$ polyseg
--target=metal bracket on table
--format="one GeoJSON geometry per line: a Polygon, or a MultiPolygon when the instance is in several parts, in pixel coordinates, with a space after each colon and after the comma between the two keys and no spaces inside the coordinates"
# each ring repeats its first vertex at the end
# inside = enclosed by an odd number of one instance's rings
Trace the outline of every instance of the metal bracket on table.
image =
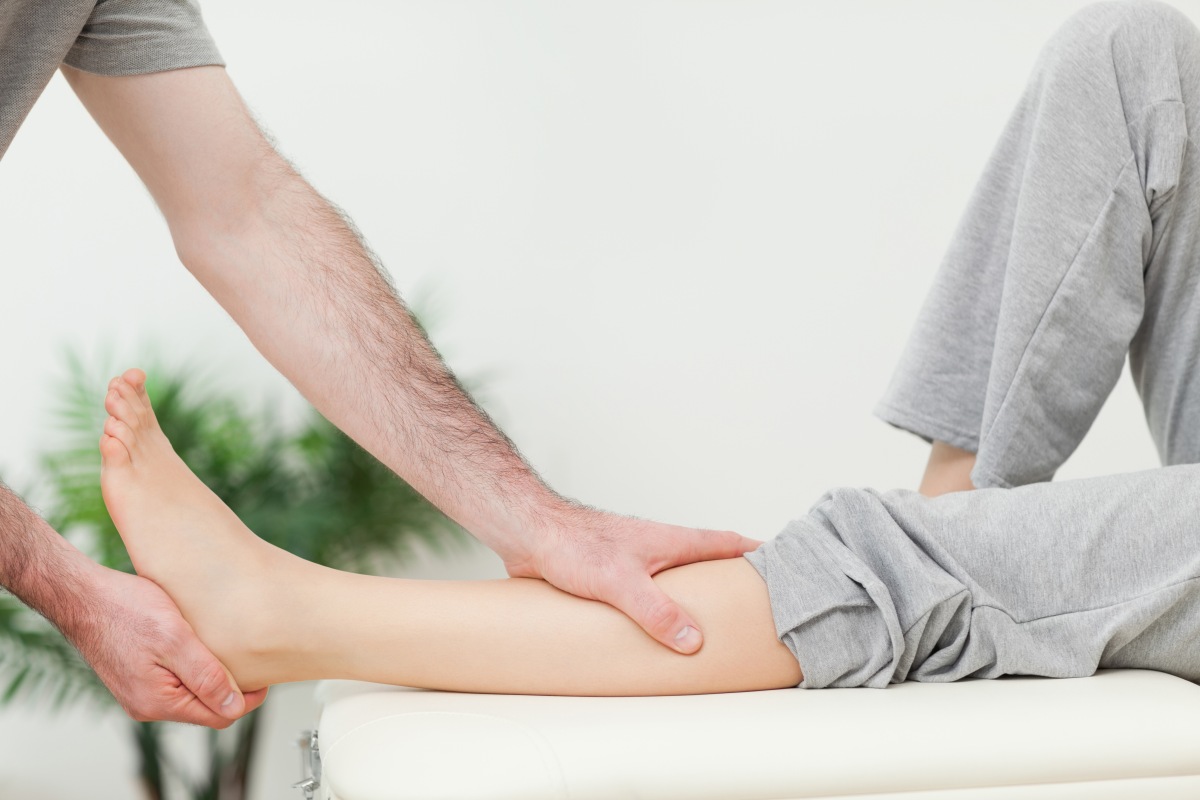
{"type": "Polygon", "coordinates": [[[302,780],[293,784],[293,788],[300,789],[304,795],[304,800],[315,800],[315,793],[321,784],[322,771],[321,758],[318,743],[318,732],[314,730],[302,732],[297,744],[301,751],[301,770],[302,780]]]}

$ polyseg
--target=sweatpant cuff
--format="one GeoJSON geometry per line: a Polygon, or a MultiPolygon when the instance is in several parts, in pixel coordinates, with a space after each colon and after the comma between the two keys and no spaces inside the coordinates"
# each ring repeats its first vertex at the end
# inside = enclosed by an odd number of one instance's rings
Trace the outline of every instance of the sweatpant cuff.
{"type": "Polygon", "coordinates": [[[882,688],[890,683],[898,661],[896,650],[903,650],[903,639],[894,647],[898,625],[889,625],[885,615],[895,609],[883,609],[851,575],[861,575],[865,566],[813,515],[792,522],[775,538],[745,556],[765,580],[778,637],[797,659],[803,674],[802,688],[852,687],[863,686],[882,688]]]}
{"type": "Polygon", "coordinates": [[[931,418],[909,408],[898,406],[885,400],[878,402],[871,412],[878,418],[895,427],[913,434],[929,443],[936,439],[955,447],[972,453],[977,452],[979,444],[978,436],[967,433],[950,424],[931,418]]]}

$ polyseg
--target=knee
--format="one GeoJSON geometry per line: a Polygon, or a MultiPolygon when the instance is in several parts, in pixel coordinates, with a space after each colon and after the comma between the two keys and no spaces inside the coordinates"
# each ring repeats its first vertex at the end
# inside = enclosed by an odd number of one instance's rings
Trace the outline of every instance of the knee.
{"type": "Polygon", "coordinates": [[[1156,28],[1187,30],[1195,28],[1187,16],[1171,5],[1160,0],[1105,0],[1087,5],[1068,18],[1063,28],[1077,28],[1087,31],[1129,33],[1150,30],[1156,28]]]}
{"type": "Polygon", "coordinates": [[[1053,37],[1051,44],[1054,49],[1101,55],[1110,63],[1123,59],[1135,60],[1148,50],[1158,54],[1162,48],[1184,41],[1196,41],[1200,36],[1195,24],[1184,14],[1169,4],[1155,0],[1107,0],[1085,6],[1066,20],[1053,37]]]}
{"type": "Polygon", "coordinates": [[[1040,54],[1034,79],[1044,92],[1061,93],[1073,103],[1082,98],[1104,103],[1118,101],[1126,121],[1132,121],[1148,106],[1164,102],[1186,100],[1185,93],[1192,94],[1198,78],[1196,64],[1200,62],[1200,32],[1188,17],[1169,5],[1155,0],[1114,0],[1090,4],[1072,15],[1053,35],[1040,54]]]}

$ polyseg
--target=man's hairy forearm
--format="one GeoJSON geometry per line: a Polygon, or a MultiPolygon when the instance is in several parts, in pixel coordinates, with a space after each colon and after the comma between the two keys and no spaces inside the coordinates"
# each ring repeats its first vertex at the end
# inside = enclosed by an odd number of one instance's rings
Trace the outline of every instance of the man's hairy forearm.
{"type": "Polygon", "coordinates": [[[349,223],[276,153],[254,121],[222,68],[202,67],[122,78],[95,76],[65,67],[64,73],[91,113],[137,171],[165,215],[181,260],[235,319],[258,348],[322,413],[456,520],[499,551],[517,537],[565,509],[485,415],[465,395],[381,273],[349,223]]]}
{"type": "Polygon", "coordinates": [[[191,235],[179,250],[186,265],[233,316],[268,359],[289,378],[322,413],[446,512],[493,547],[502,550],[507,539],[536,522],[538,514],[561,506],[512,445],[463,390],[396,293],[350,222],[265,144],[260,166],[246,187],[247,207],[234,228],[213,222],[191,235]]]}
{"type": "Polygon", "coordinates": [[[68,543],[7,487],[0,483],[0,584],[69,635],[79,626],[81,614],[87,613],[93,563],[68,543]]]}

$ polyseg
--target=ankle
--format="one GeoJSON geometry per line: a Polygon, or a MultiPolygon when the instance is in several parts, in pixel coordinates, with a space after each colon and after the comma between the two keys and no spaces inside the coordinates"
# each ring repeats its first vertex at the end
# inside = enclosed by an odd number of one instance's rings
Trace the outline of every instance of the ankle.
{"type": "Polygon", "coordinates": [[[935,440],[918,491],[922,494],[931,497],[952,492],[973,490],[975,488],[970,476],[975,464],[976,454],[935,440]]]}
{"type": "MultiPolygon", "coordinates": [[[[318,581],[317,571],[326,569],[255,538],[255,546],[243,553],[236,571],[227,578],[225,593],[210,593],[209,618],[205,624],[213,650],[224,662],[244,690],[252,690],[272,684],[297,680],[294,664],[318,657],[325,643],[313,641],[310,633],[321,610],[308,592],[318,581]]],[[[201,640],[209,642],[204,632],[201,640]]]]}

